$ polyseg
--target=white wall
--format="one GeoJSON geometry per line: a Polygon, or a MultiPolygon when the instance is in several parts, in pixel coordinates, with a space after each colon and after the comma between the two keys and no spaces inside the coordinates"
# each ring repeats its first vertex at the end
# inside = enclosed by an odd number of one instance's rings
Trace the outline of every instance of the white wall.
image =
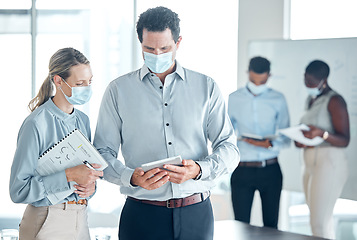
{"type": "Polygon", "coordinates": [[[239,3],[238,38],[238,87],[245,85],[247,78],[247,72],[249,60],[248,55],[248,43],[253,40],[270,39],[282,39],[284,36],[284,0],[240,0],[239,3]]]}

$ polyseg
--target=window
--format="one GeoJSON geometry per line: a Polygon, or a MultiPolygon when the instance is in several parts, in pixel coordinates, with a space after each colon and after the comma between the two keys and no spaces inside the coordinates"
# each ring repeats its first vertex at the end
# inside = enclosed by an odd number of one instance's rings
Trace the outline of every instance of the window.
{"type": "Polygon", "coordinates": [[[357,15],[355,14],[357,7],[357,1],[353,0],[330,1],[320,0],[308,1],[310,0],[291,0],[290,25],[290,35],[291,39],[306,39],[329,38],[336,38],[357,37],[357,27],[356,29],[357,15]]]}
{"type": "MultiPolygon", "coordinates": [[[[31,1],[5,1],[0,3],[0,39],[1,43],[0,50],[0,63],[3,67],[0,74],[2,81],[2,92],[0,99],[4,104],[0,127],[3,136],[0,141],[2,148],[7,150],[3,154],[4,170],[0,177],[2,191],[4,196],[0,200],[0,228],[17,228],[20,219],[26,206],[25,204],[13,204],[8,193],[8,185],[12,161],[16,147],[17,134],[23,121],[29,113],[27,105],[33,96],[32,87],[36,94],[42,83],[48,74],[48,62],[53,53],[62,47],[74,47],[84,53],[91,62],[93,73],[93,84],[95,88],[90,104],[85,105],[80,109],[88,114],[91,120],[92,133],[94,133],[97,115],[103,92],[110,81],[118,76],[133,70],[132,52],[134,12],[132,2],[121,2],[119,7],[116,0],[94,1],[69,1],[37,0],[35,9],[31,9],[31,1]],[[32,12],[37,13],[36,21],[31,25],[32,12]],[[34,72],[35,77],[33,82],[31,77],[34,72]],[[36,48],[32,49],[33,39],[36,48]],[[33,63],[35,72],[31,70],[33,63]],[[34,55],[35,62],[31,63],[34,55]],[[35,29],[30,27],[35,25],[35,29]]],[[[93,211],[111,212],[116,208],[121,197],[117,187],[104,181],[98,181],[98,201],[91,201],[93,211]],[[103,204],[101,196],[107,197],[109,195],[119,200],[111,205],[103,204]]]]}
{"type": "Polygon", "coordinates": [[[23,120],[28,113],[26,108],[27,104],[31,97],[31,36],[30,32],[31,22],[30,7],[25,1],[11,2],[5,1],[8,3],[2,2],[0,6],[0,64],[2,67],[0,73],[2,92],[0,95],[0,100],[3,104],[2,114],[0,128],[1,133],[0,143],[2,151],[3,165],[3,170],[0,176],[1,188],[1,192],[5,193],[0,200],[0,228],[5,227],[11,227],[6,224],[17,223],[11,219],[16,218],[22,213],[24,208],[20,206],[14,209],[14,205],[11,201],[8,192],[8,185],[10,174],[10,170],[12,159],[16,146],[17,131],[19,130],[23,120]]]}

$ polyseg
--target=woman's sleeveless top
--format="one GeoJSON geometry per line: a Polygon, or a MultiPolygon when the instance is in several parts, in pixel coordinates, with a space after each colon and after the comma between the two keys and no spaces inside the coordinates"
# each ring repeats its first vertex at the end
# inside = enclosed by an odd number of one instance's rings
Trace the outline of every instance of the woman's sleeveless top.
{"type": "MultiPolygon", "coordinates": [[[[326,93],[318,97],[313,104],[309,107],[309,102],[313,99],[309,96],[307,99],[305,109],[305,113],[301,119],[301,123],[308,125],[313,125],[324,130],[329,132],[330,133],[334,134],[335,132],[332,122],[331,116],[328,110],[328,105],[330,101],[330,99],[334,96],[339,95],[338,93],[332,90],[331,90],[326,93]]],[[[331,144],[325,141],[323,143],[318,146],[331,146],[331,144]]]]}

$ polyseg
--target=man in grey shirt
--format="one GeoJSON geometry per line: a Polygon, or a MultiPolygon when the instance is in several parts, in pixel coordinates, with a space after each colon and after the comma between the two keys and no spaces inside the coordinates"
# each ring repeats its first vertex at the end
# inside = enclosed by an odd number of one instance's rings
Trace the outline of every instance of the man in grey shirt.
{"type": "Polygon", "coordinates": [[[98,150],[108,162],[109,166],[104,172],[104,179],[121,186],[121,192],[128,196],[121,214],[119,229],[119,239],[213,239],[213,217],[209,194],[210,189],[214,186],[213,182],[217,177],[233,171],[239,163],[239,152],[235,142],[234,132],[226,110],[224,100],[216,84],[211,78],[199,73],[184,68],[174,59],[181,40],[178,15],[167,8],[157,7],[146,11],[140,15],[137,25],[138,37],[141,43],[145,65],[140,69],[118,78],[110,83],[104,95],[99,114],[94,143],[98,150]],[[163,169],[157,168],[144,172],[140,166],[147,163],[181,154],[183,161],[181,166],[165,165],[163,169]],[[120,146],[124,160],[124,164],[116,158],[120,146]],[[212,153],[208,154],[207,141],[212,141],[212,153]]]}

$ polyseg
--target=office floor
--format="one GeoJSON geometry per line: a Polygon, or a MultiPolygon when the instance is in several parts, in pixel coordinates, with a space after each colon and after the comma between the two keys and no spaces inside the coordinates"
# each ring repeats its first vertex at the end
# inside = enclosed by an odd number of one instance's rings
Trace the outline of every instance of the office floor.
{"type": "MultiPolygon", "coordinates": [[[[357,203],[355,202],[342,199],[339,199],[335,206],[334,213],[335,230],[336,236],[336,240],[357,240],[357,203]]],[[[309,222],[309,213],[308,208],[305,204],[301,204],[290,207],[289,212],[290,217],[289,226],[289,231],[296,233],[311,235],[311,232],[309,222]]]]}

